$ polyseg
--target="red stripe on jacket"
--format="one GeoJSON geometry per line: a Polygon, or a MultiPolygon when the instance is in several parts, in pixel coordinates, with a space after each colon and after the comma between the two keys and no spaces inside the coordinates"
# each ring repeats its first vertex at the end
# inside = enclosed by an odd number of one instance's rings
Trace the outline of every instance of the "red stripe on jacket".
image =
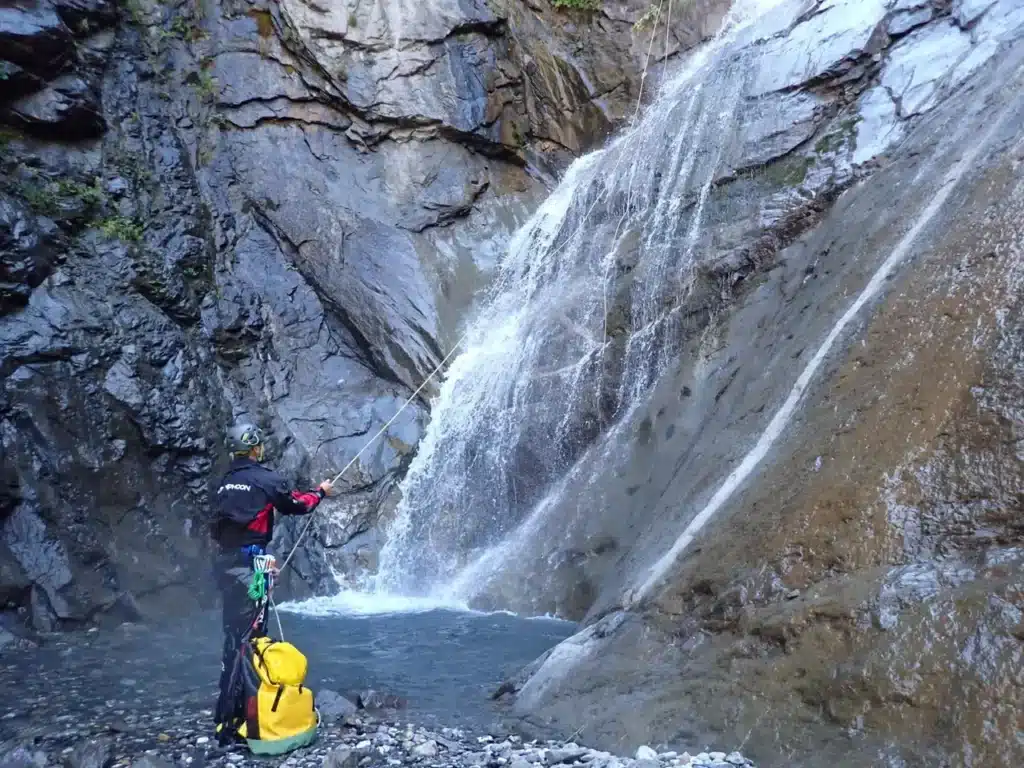
{"type": "Polygon", "coordinates": [[[251,523],[248,523],[247,530],[261,534],[267,534],[269,530],[272,512],[274,508],[273,505],[269,503],[259,511],[251,523]]]}
{"type": "Polygon", "coordinates": [[[312,510],[317,505],[321,499],[320,495],[315,492],[308,492],[292,491],[291,496],[304,505],[305,505],[308,510],[312,510]]]}

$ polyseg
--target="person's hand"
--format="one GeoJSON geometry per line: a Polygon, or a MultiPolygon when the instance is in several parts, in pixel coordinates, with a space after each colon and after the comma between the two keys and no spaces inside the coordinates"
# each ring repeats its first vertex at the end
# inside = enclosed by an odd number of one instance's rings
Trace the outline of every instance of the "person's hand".
{"type": "Polygon", "coordinates": [[[324,494],[326,496],[330,496],[333,490],[333,483],[329,480],[324,480],[318,487],[324,494]]]}

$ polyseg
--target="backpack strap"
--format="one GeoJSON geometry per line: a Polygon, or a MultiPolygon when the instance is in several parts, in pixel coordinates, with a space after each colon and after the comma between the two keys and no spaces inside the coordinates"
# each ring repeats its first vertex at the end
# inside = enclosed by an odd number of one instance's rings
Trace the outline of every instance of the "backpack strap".
{"type": "Polygon", "coordinates": [[[284,686],[278,686],[277,694],[276,694],[271,710],[272,712],[276,712],[281,698],[284,690],[284,686]]]}
{"type": "MultiPolygon", "coordinates": [[[[255,654],[258,656],[260,663],[265,671],[268,678],[272,684],[280,686],[270,675],[269,668],[265,660],[263,651],[254,643],[252,643],[255,654]]],[[[273,645],[274,642],[271,638],[267,646],[273,645]]],[[[280,696],[279,692],[278,696],[280,696]]],[[[276,702],[275,707],[276,709],[276,702]]]]}

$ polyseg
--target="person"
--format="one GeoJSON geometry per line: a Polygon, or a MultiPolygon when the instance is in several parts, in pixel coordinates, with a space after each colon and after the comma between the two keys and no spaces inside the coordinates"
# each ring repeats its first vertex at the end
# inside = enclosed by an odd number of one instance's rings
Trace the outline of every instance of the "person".
{"type": "Polygon", "coordinates": [[[216,545],[213,561],[214,580],[223,600],[222,616],[224,639],[219,695],[214,715],[216,739],[221,746],[228,746],[236,740],[236,724],[242,714],[232,673],[242,645],[248,639],[265,635],[266,614],[248,595],[254,557],[265,554],[273,535],[275,510],[283,515],[308,515],[332,489],[331,481],[323,481],[315,491],[304,492],[292,489],[282,475],[262,465],[265,455],[265,436],[259,428],[249,423],[230,428],[227,441],[232,460],[214,495],[215,512],[211,532],[216,545]]]}

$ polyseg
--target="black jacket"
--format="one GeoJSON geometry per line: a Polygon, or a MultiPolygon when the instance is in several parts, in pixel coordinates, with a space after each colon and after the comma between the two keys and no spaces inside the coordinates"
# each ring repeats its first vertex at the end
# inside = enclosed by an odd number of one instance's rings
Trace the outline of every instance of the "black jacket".
{"type": "Polygon", "coordinates": [[[325,495],[320,491],[303,492],[291,490],[286,480],[276,472],[249,458],[236,458],[231,463],[214,495],[215,517],[212,528],[212,535],[224,552],[255,544],[266,547],[273,536],[274,508],[286,515],[305,515],[313,511],[325,495]]]}

